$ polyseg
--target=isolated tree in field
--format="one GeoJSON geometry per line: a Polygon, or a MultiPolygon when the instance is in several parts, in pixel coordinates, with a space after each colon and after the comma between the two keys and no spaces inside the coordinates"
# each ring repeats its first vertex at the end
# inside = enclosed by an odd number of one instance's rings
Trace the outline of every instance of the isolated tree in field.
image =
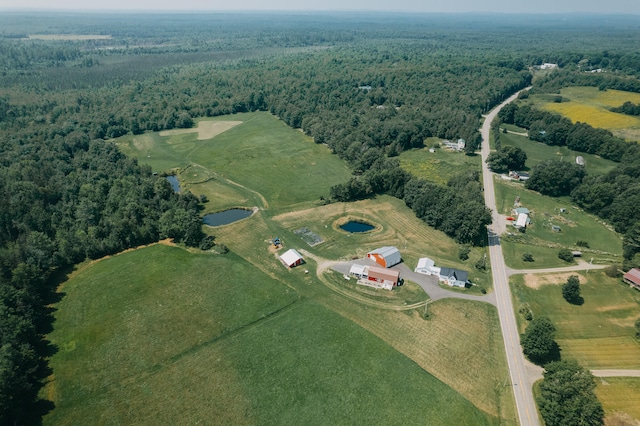
{"type": "Polygon", "coordinates": [[[534,262],[534,259],[532,254],[528,252],[524,252],[522,256],[522,260],[526,262],[534,262]]]}
{"type": "Polygon", "coordinates": [[[555,337],[555,328],[549,319],[545,317],[532,319],[521,338],[521,344],[525,355],[533,362],[537,364],[542,365],[556,358],[559,350],[557,344],[554,339],[555,337]]]}
{"type": "Polygon", "coordinates": [[[562,287],[562,294],[564,299],[569,303],[578,305],[583,303],[583,298],[581,298],[579,277],[575,275],[571,275],[568,279],[566,283],[562,287]]]}
{"type": "Polygon", "coordinates": [[[540,396],[537,400],[540,412],[547,426],[563,426],[586,425],[596,426],[604,424],[604,410],[594,392],[596,386],[592,374],[581,366],[574,360],[563,360],[561,361],[551,362],[545,366],[544,378],[540,386],[540,396]]]}
{"type": "Polygon", "coordinates": [[[635,334],[636,338],[640,339],[640,319],[637,319],[635,323],[635,334]]]}

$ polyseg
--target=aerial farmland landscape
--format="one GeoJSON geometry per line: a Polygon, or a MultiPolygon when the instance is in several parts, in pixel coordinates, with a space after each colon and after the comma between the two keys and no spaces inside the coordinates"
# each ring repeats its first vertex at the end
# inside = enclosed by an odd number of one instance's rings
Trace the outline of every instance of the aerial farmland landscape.
{"type": "Polygon", "coordinates": [[[640,52],[640,8],[615,1],[607,9],[571,2],[535,10],[497,1],[480,6],[457,0],[444,9],[406,0],[396,5],[291,5],[279,0],[267,8],[249,1],[214,7],[195,0],[180,6],[134,0],[98,10],[70,0],[44,5],[31,1],[20,8],[0,2],[0,410],[0,425],[146,424],[311,425],[362,424],[397,425],[640,425],[640,52]]]}

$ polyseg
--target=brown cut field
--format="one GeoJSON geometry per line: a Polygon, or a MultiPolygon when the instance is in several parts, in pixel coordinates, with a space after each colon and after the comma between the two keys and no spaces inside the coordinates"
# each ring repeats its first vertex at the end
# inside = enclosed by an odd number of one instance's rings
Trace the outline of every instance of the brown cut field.
{"type": "Polygon", "coordinates": [[[161,131],[158,135],[165,137],[198,132],[197,140],[208,140],[242,123],[242,121],[199,121],[197,128],[176,129],[161,131]]]}

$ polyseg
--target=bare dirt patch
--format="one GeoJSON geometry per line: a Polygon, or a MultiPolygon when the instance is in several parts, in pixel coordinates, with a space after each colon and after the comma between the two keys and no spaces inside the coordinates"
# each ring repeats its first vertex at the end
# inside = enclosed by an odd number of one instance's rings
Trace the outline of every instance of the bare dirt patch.
{"type": "Polygon", "coordinates": [[[566,273],[538,274],[526,274],[524,278],[525,278],[525,285],[530,288],[537,289],[544,285],[560,285],[566,283],[568,278],[572,275],[577,275],[582,283],[586,282],[585,276],[579,273],[575,272],[568,272],[566,273]]]}
{"type": "Polygon", "coordinates": [[[241,121],[201,121],[196,128],[180,129],[174,129],[159,132],[160,136],[170,136],[197,132],[198,134],[197,140],[208,140],[242,123],[241,121]]]}

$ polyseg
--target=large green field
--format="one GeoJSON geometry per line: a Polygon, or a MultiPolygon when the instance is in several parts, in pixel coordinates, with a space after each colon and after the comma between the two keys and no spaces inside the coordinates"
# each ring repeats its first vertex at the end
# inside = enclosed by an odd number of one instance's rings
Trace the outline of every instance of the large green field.
{"type": "Polygon", "coordinates": [[[589,174],[604,174],[611,170],[616,166],[615,162],[604,159],[596,155],[573,151],[565,146],[550,146],[543,143],[531,140],[527,137],[511,133],[506,134],[500,133],[500,140],[503,145],[517,147],[525,151],[527,155],[526,168],[531,169],[541,162],[549,160],[564,161],[575,163],[576,156],[582,156],[585,161],[584,170],[589,174]]]}
{"type": "Polygon", "coordinates": [[[596,378],[597,386],[595,392],[598,398],[601,402],[605,411],[607,418],[620,419],[619,423],[611,422],[611,424],[630,425],[637,424],[640,420],[640,404],[637,403],[640,399],[640,378],[634,377],[609,377],[605,378],[596,378]]]}
{"type": "MultiPolygon", "coordinates": [[[[618,279],[608,277],[604,272],[592,270],[588,272],[555,274],[542,278],[538,276],[515,276],[511,278],[515,307],[528,306],[535,317],[547,316],[557,328],[556,339],[561,348],[561,356],[576,359],[584,366],[590,369],[640,369],[640,346],[634,338],[634,323],[638,318],[640,310],[640,293],[624,284],[618,279]],[[581,293],[584,300],[584,305],[571,305],[562,298],[561,287],[572,274],[578,275],[581,283],[581,293]]],[[[521,330],[525,327],[526,321],[520,316],[521,330]]]]}
{"type": "MultiPolygon", "coordinates": [[[[63,286],[64,300],[57,306],[55,330],[49,337],[59,350],[52,359],[54,375],[46,390],[57,407],[44,421],[48,424],[79,424],[90,418],[97,423],[134,423],[139,424],[215,422],[221,424],[338,424],[343,423],[413,424],[417,423],[442,424],[462,423],[497,424],[497,418],[482,411],[393,346],[326,306],[312,301],[234,255],[193,254],[179,248],[158,245],[119,255],[84,267],[63,286]]],[[[280,276],[288,273],[280,265],[280,276]]]]}
{"type": "Polygon", "coordinates": [[[269,113],[258,112],[199,120],[198,125],[212,121],[222,123],[241,122],[219,134],[215,129],[201,140],[195,130],[187,132],[148,132],[142,135],[128,135],[117,140],[118,146],[129,156],[137,157],[140,162],[151,165],[154,170],[161,171],[178,168],[180,181],[187,183],[186,189],[190,189],[189,183],[197,184],[192,191],[207,195],[212,201],[212,209],[224,208],[228,203],[224,193],[220,205],[216,205],[217,189],[210,189],[203,183],[211,179],[217,182],[212,185],[231,185],[231,190],[244,192],[248,199],[257,194],[264,197],[269,207],[278,209],[301,203],[318,200],[321,196],[328,197],[330,186],[347,181],[350,175],[348,167],[324,146],[313,143],[312,139],[289,127],[269,113]]]}
{"type": "Polygon", "coordinates": [[[435,138],[431,138],[425,142],[426,148],[414,149],[401,153],[399,157],[402,168],[416,177],[429,180],[441,184],[446,184],[449,179],[464,170],[472,169],[481,170],[481,157],[478,155],[471,156],[467,155],[463,152],[455,152],[443,147],[435,149],[433,153],[429,151],[430,147],[435,143],[439,143],[441,139],[435,138]]]}
{"type": "Polygon", "coordinates": [[[429,320],[424,318],[426,294],[412,282],[388,296],[371,293],[349,283],[319,263],[362,256],[369,250],[385,245],[397,245],[407,266],[413,268],[419,257],[430,256],[440,264],[467,269],[473,282],[491,290],[491,274],[472,267],[485,251],[474,247],[467,262],[458,259],[459,246],[447,236],[423,224],[401,200],[388,196],[352,203],[319,204],[319,195],[327,195],[331,185],[349,179],[348,167],[325,148],[264,112],[217,118],[225,130],[207,138],[191,130],[128,136],[116,141],[121,148],[159,171],[177,169],[182,188],[208,196],[207,212],[234,206],[260,206],[250,218],[221,227],[204,227],[231,251],[225,256],[158,245],[122,254],[82,268],[61,288],[66,297],[57,305],[55,329],[50,337],[60,350],[52,358],[54,373],[46,391],[57,407],[45,419],[46,424],[74,424],[90,417],[101,423],[198,423],[213,419],[222,424],[327,424],[366,423],[389,424],[516,424],[512,389],[503,385],[508,375],[496,307],[485,303],[444,299],[429,305],[429,320]],[[275,236],[280,236],[286,248],[305,250],[305,267],[285,270],[269,240],[275,236]],[[376,225],[376,231],[352,236],[337,226],[349,218],[363,219],[376,225]],[[293,232],[305,226],[325,240],[313,248],[293,232]]]}
{"type": "Polygon", "coordinates": [[[516,198],[520,196],[520,204],[530,210],[532,222],[523,235],[512,228],[507,229],[514,235],[503,238],[505,259],[508,265],[517,269],[542,267],[567,266],[557,255],[559,249],[564,247],[582,251],[585,259],[589,261],[593,258],[594,263],[620,262],[622,251],[621,238],[594,216],[574,207],[568,198],[553,198],[543,196],[536,192],[525,189],[522,184],[496,181],[495,186],[498,213],[510,215],[516,198]],[[522,255],[525,251],[534,254],[534,262],[522,262],[522,255]],[[587,241],[589,248],[576,246],[577,241],[587,241]],[[560,226],[560,232],[553,231],[552,226],[560,226]]]}

